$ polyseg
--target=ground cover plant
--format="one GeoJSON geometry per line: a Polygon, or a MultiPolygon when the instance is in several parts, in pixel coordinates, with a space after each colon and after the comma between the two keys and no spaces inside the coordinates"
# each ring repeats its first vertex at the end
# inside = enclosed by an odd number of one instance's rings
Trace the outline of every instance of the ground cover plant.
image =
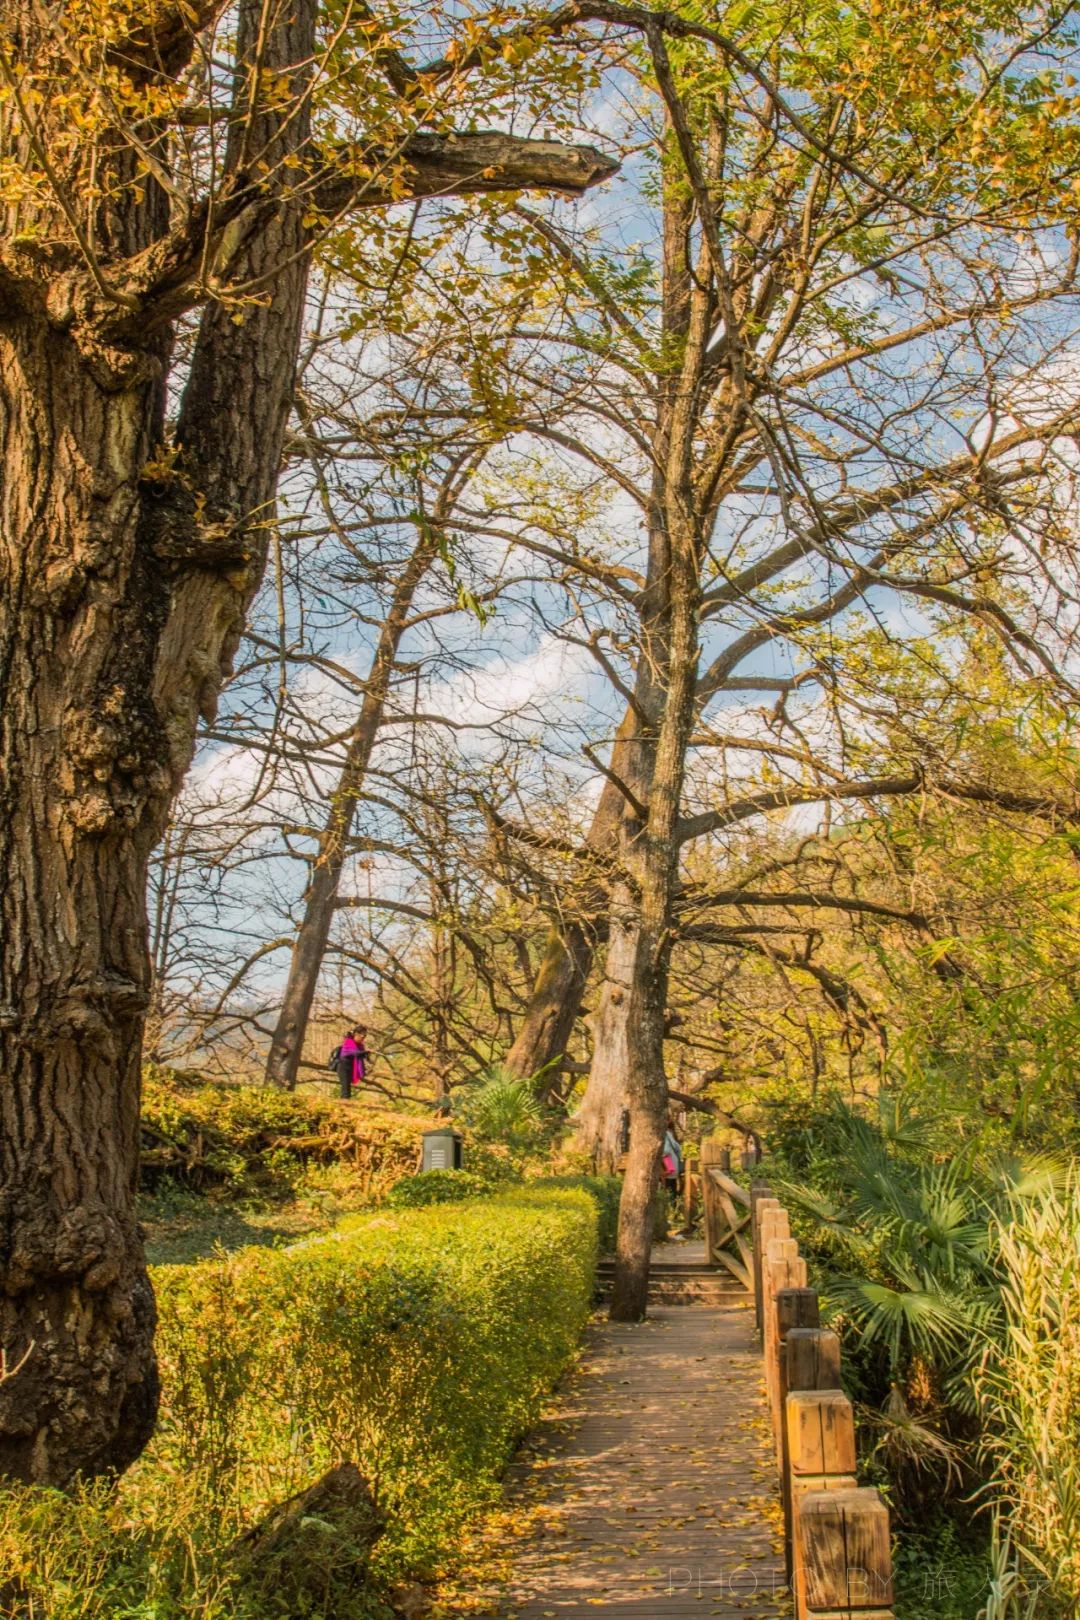
{"type": "Polygon", "coordinates": [[[253,1249],[155,1272],[164,1386],[163,1420],[153,1446],[114,1494],[103,1485],[80,1487],[70,1498],[44,1488],[10,1485],[0,1495],[0,1566],[5,1572],[4,1601],[36,1620],[97,1620],[122,1614],[132,1620],[289,1620],[306,1615],[355,1620],[383,1614],[396,1583],[435,1576],[452,1561],[457,1538],[470,1516],[493,1497],[514,1442],[536,1417],[541,1400],[573,1355],[592,1297],[598,1226],[597,1202],[580,1188],[523,1188],[470,1203],[351,1216],[334,1232],[283,1250],[253,1249]],[[253,1558],[243,1537],[278,1506],[344,1460],[357,1462],[371,1491],[348,1493],[302,1519],[276,1546],[269,1567],[253,1558]],[[384,1527],[371,1551],[373,1517],[384,1527]]]}
{"type": "Polygon", "coordinates": [[[287,1186],[308,1166],[338,1162],[346,1164],[362,1189],[376,1198],[419,1160],[421,1134],[431,1125],[430,1117],[366,1103],[363,1108],[340,1108],[333,1099],[284,1092],[268,1086],[214,1083],[197,1072],[179,1072],[150,1065],[145,1072],[140,1126],[144,1142],[140,1166],[143,1189],[151,1190],[166,1178],[196,1190],[267,1191],[287,1186]]]}

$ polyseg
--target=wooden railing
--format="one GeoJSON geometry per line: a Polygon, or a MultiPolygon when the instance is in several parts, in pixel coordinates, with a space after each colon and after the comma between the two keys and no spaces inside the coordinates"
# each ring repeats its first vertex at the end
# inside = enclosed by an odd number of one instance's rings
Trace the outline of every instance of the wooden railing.
{"type": "Polygon", "coordinates": [[[707,1139],[701,1144],[700,1168],[706,1251],[709,1262],[724,1267],[749,1291],[754,1288],[753,1253],[749,1240],[751,1221],[751,1195],[731,1177],[731,1156],[729,1151],[707,1139]]]}
{"type": "MultiPolygon", "coordinates": [[[[686,1166],[687,1224],[700,1185],[707,1255],[752,1291],[765,1362],[765,1381],[784,1513],[786,1570],[794,1595],[796,1620],[893,1620],[890,1533],[887,1507],[876,1490],[857,1486],[853,1407],[841,1387],[841,1353],[837,1334],[821,1327],[818,1292],[808,1286],[807,1265],[791,1235],[789,1215],[764,1182],[752,1181],[749,1191],[731,1177],[731,1151],[706,1139],[697,1164],[686,1166]]],[[[745,1154],[742,1169],[753,1172],[754,1155],[745,1154]]]]}

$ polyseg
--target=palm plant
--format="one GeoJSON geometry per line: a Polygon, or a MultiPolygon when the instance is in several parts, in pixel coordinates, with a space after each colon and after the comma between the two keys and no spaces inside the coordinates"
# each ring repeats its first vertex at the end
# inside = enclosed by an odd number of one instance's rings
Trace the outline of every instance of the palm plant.
{"type": "Polygon", "coordinates": [[[1028,1167],[1006,1158],[990,1164],[971,1142],[946,1155],[934,1120],[913,1116],[896,1095],[886,1093],[876,1100],[875,1113],[860,1113],[838,1100],[815,1118],[802,1148],[805,1176],[784,1181],[784,1197],[807,1218],[803,1233],[821,1261],[823,1304],[834,1325],[846,1334],[865,1398],[862,1416],[872,1455],[885,1466],[901,1494],[931,1472],[947,1490],[961,1482],[957,1436],[967,1438],[977,1412],[972,1377],[1001,1330],[1001,1268],[990,1233],[1001,1211],[1023,1202],[1055,1180],[1057,1166],[1045,1160],[1028,1167]]]}
{"type": "Polygon", "coordinates": [[[509,1147],[524,1148],[538,1142],[543,1137],[547,1123],[546,1113],[529,1079],[523,1079],[497,1066],[491,1069],[464,1094],[459,1110],[462,1118],[482,1140],[505,1143],[509,1147]]]}
{"type": "Polygon", "coordinates": [[[850,1323],[865,1344],[883,1346],[891,1385],[901,1382],[914,1363],[933,1364],[940,1375],[951,1378],[984,1339],[994,1307],[995,1290],[988,1235],[988,1187],[973,1171],[968,1153],[943,1163],[928,1159],[925,1132],[914,1120],[902,1120],[892,1099],[885,1099],[877,1123],[839,1102],[833,1109],[829,1160],[814,1167],[827,1172],[831,1186],[825,1190],[797,1182],[785,1183],[785,1195],[817,1223],[829,1254],[823,1294],[830,1311],[850,1323]]]}

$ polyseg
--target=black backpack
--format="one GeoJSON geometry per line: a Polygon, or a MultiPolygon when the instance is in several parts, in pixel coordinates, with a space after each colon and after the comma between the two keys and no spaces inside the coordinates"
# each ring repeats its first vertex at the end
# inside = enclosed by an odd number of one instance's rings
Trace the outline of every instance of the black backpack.
{"type": "Polygon", "coordinates": [[[342,1046],[339,1044],[332,1052],[328,1061],[328,1068],[333,1071],[336,1071],[341,1056],[342,1046]]]}

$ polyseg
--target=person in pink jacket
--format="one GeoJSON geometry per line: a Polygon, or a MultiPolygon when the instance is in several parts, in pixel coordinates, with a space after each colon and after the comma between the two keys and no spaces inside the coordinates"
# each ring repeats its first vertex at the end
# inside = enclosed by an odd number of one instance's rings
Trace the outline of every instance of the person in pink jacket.
{"type": "Polygon", "coordinates": [[[365,1079],[368,1054],[365,1043],[366,1026],[357,1026],[346,1034],[336,1054],[336,1065],[340,1086],[340,1095],[344,1100],[352,1097],[355,1088],[365,1079]]]}

